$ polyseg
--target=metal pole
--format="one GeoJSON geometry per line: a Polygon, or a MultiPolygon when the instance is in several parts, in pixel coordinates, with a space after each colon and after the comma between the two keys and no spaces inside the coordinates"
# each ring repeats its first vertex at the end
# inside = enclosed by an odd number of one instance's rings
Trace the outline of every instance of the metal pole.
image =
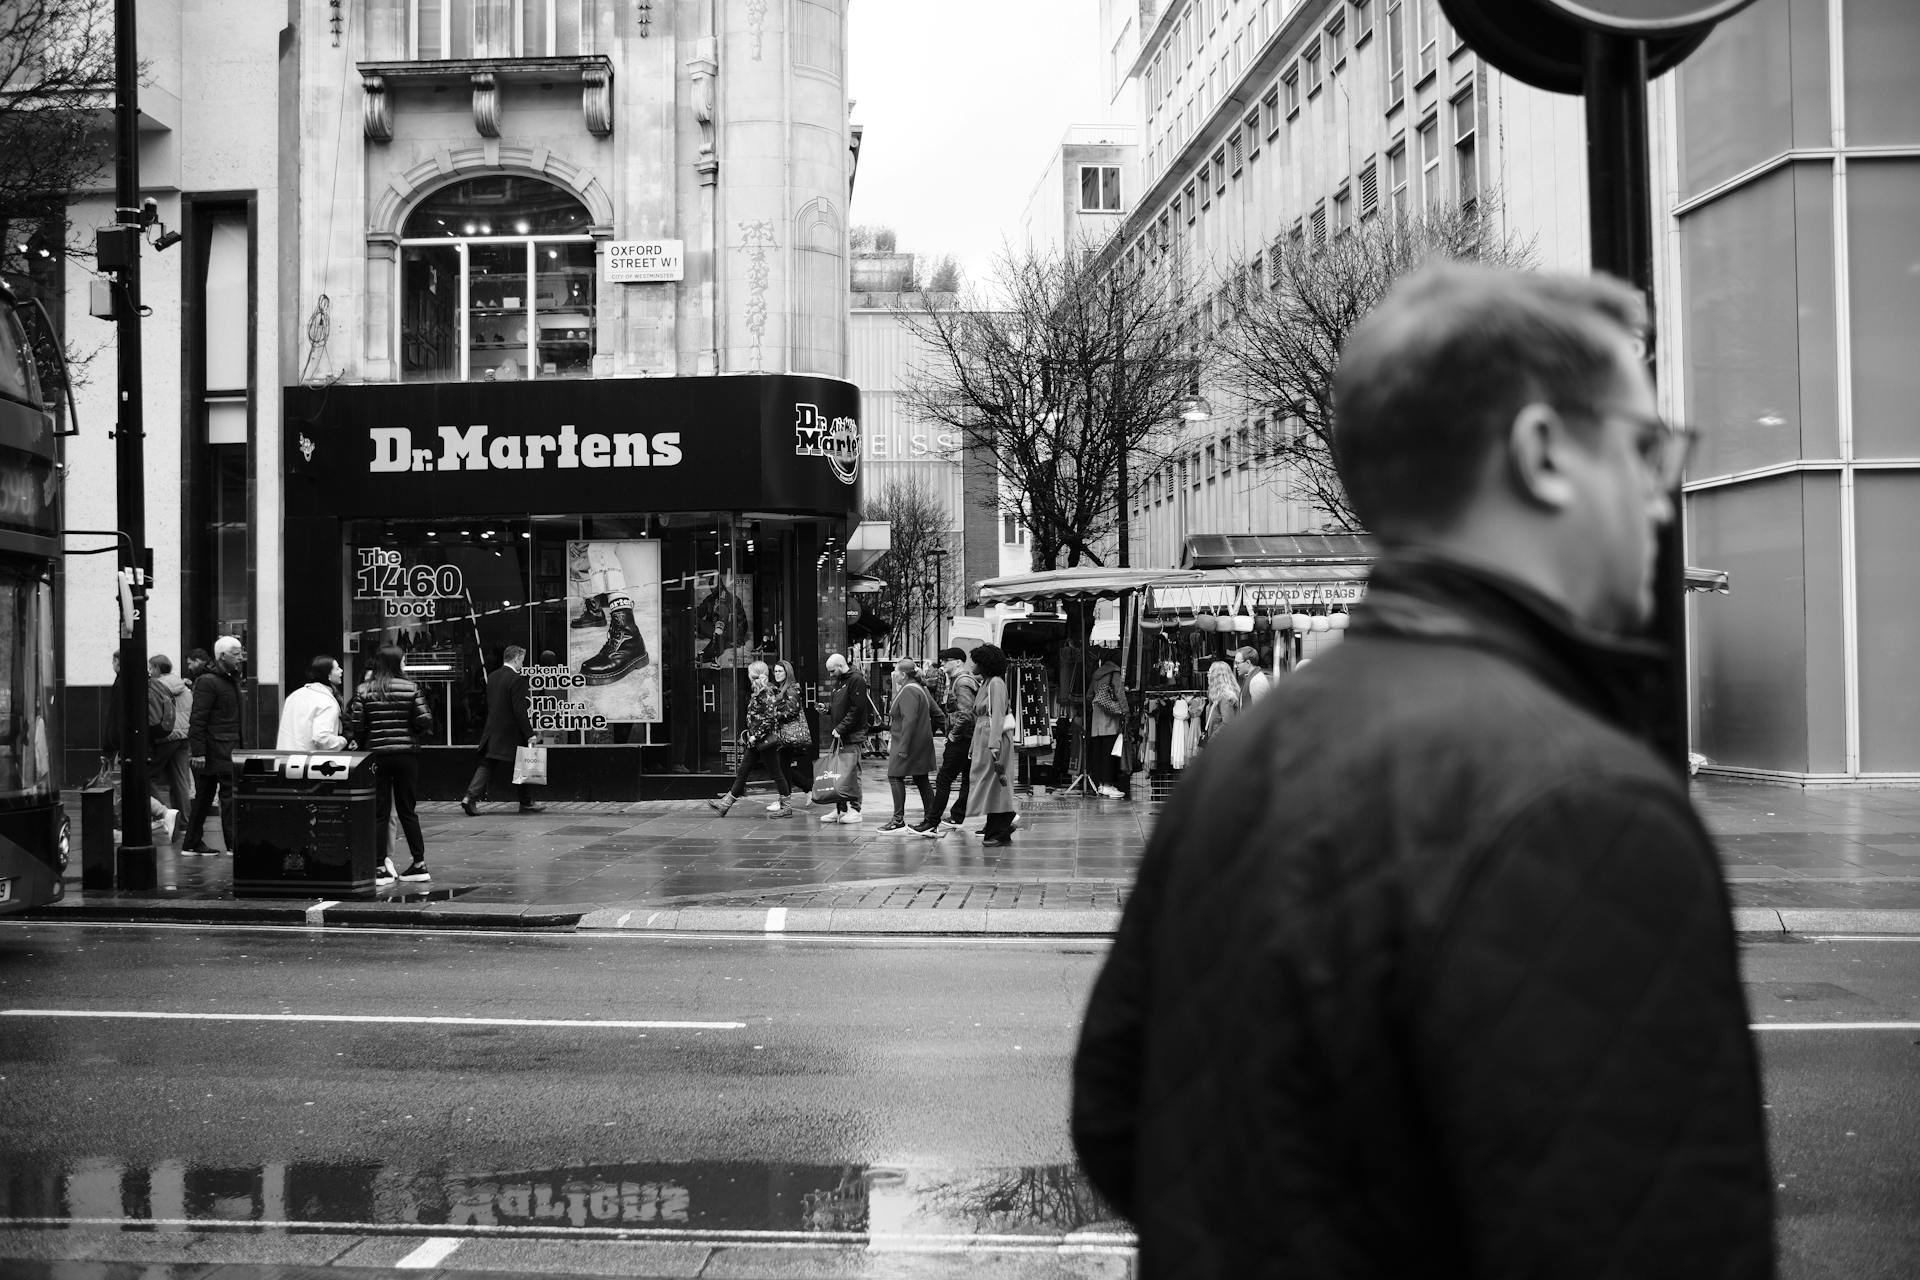
{"type": "MultiPolygon", "coordinates": [[[[1589,32],[1585,37],[1583,73],[1587,143],[1591,253],[1594,270],[1614,274],[1642,290],[1652,307],[1653,273],[1650,167],[1648,148],[1646,46],[1644,41],[1589,32]]],[[[1655,689],[1650,692],[1649,729],[1655,749],[1685,774],[1689,752],[1686,673],[1685,578],[1682,495],[1677,487],[1671,496],[1674,518],[1661,533],[1656,558],[1654,615],[1648,634],[1666,649],[1666,660],[1655,689]]],[[[1654,368],[1652,341],[1647,352],[1650,370],[1654,368]]]]}
{"type": "MultiPolygon", "coordinates": [[[[134,227],[124,268],[120,271],[115,301],[119,399],[116,433],[118,526],[128,537],[122,545],[123,567],[137,574],[143,570],[144,528],[144,479],[139,266],[138,67],[135,0],[115,0],[116,85],[116,223],[134,227]]],[[[129,634],[121,641],[122,840],[117,859],[117,885],[123,889],[151,889],[158,881],[148,801],[147,642],[144,598],[137,598],[129,634]]]]}
{"type": "Polygon", "coordinates": [[[1129,487],[1128,444],[1123,438],[1119,454],[1118,479],[1119,513],[1118,524],[1118,548],[1117,565],[1122,568],[1129,567],[1130,559],[1129,487]]]}

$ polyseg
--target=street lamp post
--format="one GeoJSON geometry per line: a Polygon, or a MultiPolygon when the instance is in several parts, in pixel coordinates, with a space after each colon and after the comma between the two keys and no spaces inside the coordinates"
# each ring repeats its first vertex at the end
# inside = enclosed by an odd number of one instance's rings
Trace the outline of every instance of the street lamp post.
{"type": "Polygon", "coordinates": [[[938,640],[942,638],[940,622],[946,614],[944,592],[944,564],[949,552],[947,548],[937,545],[926,551],[926,557],[933,562],[935,573],[935,594],[934,609],[935,651],[939,648],[938,640]]]}

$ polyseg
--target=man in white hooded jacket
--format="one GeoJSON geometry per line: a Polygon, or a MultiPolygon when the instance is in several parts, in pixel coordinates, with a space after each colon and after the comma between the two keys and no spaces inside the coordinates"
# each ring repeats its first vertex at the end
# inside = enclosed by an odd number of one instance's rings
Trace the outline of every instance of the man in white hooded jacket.
{"type": "Polygon", "coordinates": [[[284,751],[342,751],[348,742],[341,732],[341,709],[337,691],[343,678],[342,667],[332,656],[320,655],[311,661],[308,683],[288,696],[284,705],[276,741],[276,749],[284,751]]]}

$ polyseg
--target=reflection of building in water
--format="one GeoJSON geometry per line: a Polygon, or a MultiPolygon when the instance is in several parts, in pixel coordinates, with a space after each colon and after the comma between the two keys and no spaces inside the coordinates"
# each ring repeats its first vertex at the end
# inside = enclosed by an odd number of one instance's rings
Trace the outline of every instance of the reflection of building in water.
{"type": "Polygon", "coordinates": [[[168,1160],[147,1166],[91,1156],[44,1168],[20,1161],[0,1183],[0,1217],[140,1222],[172,1221],[559,1228],[652,1227],[866,1233],[996,1233],[1041,1228],[1067,1233],[1116,1218],[1073,1164],[953,1170],[722,1162],[632,1163],[486,1172],[291,1161],[253,1166],[208,1166],[168,1160]]]}

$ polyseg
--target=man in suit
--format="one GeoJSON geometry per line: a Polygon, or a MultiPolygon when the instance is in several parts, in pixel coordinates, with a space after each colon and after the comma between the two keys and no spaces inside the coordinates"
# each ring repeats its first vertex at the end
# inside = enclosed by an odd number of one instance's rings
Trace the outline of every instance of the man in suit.
{"type": "MultiPolygon", "coordinates": [[[[460,804],[467,815],[478,816],[478,802],[485,794],[496,764],[511,772],[517,748],[528,744],[535,738],[529,718],[529,687],[523,671],[526,654],[524,647],[513,645],[504,649],[502,665],[489,675],[487,686],[487,711],[479,746],[480,760],[460,804]]],[[[516,787],[519,813],[539,813],[545,807],[533,801],[530,786],[523,784],[516,787]]]]}

